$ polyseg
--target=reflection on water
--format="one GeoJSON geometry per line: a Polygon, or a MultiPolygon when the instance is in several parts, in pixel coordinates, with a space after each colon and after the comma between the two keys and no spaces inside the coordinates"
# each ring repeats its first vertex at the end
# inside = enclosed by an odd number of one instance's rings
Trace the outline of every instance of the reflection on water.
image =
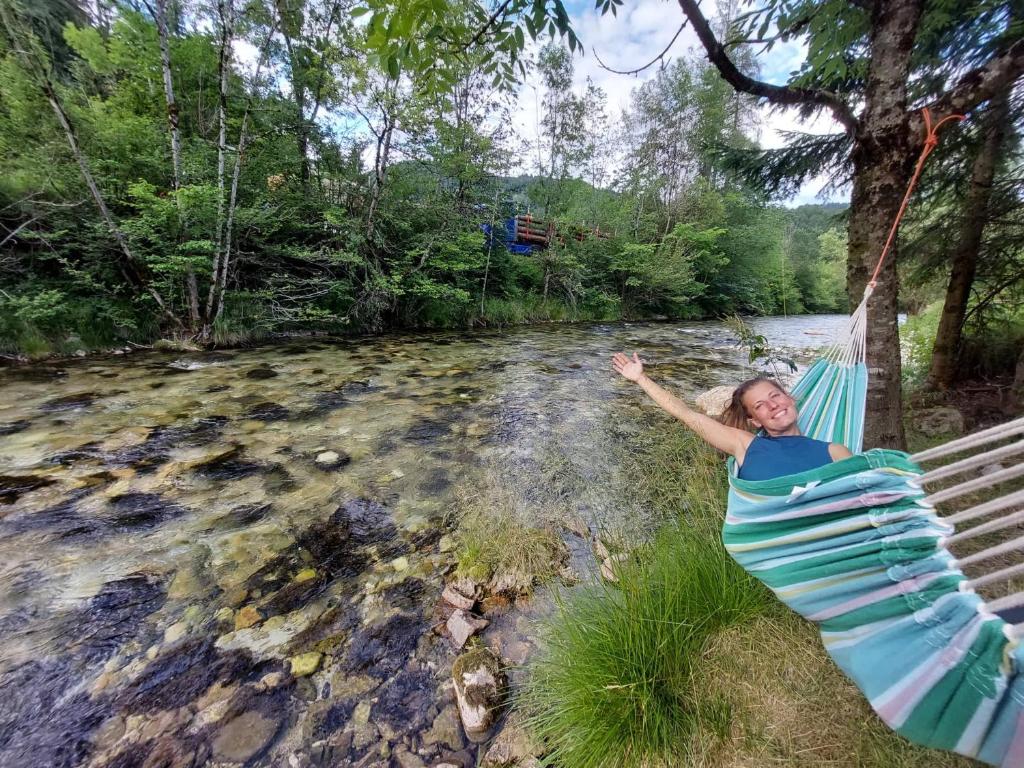
{"type": "MultiPolygon", "coordinates": [[[[636,531],[652,523],[628,501],[628,478],[619,477],[614,457],[650,412],[637,392],[611,375],[607,358],[618,349],[640,349],[656,379],[687,394],[744,377],[743,357],[719,323],[548,326],[501,333],[409,335],[346,341],[309,340],[253,350],[68,361],[0,371],[0,644],[0,765],[190,765],[207,763],[369,765],[398,749],[434,759],[472,760],[460,733],[437,725],[451,698],[445,686],[453,653],[432,630],[432,612],[452,557],[440,545],[452,490],[496,471],[544,507],[555,465],[571,491],[558,494],[565,511],[591,526],[636,531]]],[[[802,355],[830,340],[845,318],[831,316],[758,320],[758,330],[802,355]]]]}

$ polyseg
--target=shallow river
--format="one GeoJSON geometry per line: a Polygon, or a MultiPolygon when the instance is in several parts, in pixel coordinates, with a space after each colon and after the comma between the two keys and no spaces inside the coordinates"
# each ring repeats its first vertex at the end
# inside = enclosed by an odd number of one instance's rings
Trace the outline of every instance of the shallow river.
{"type": "MultiPolygon", "coordinates": [[[[552,466],[576,490],[559,496],[563,509],[587,526],[636,536],[656,523],[629,502],[628,483],[612,458],[642,421],[660,417],[610,371],[609,355],[621,349],[642,351],[653,377],[690,396],[713,385],[736,382],[750,373],[728,330],[718,322],[533,327],[501,333],[403,335],[361,340],[308,340],[248,350],[184,354],[141,352],[0,370],[0,766],[184,766],[210,763],[264,765],[387,765],[389,755],[415,753],[428,765],[441,758],[468,765],[476,755],[451,718],[450,664],[455,652],[434,628],[436,601],[455,557],[449,547],[452,498],[490,484],[514,487],[528,508],[550,510],[552,466]],[[289,673],[289,659],[301,655],[314,671],[298,678],[289,673]]],[[[757,320],[755,328],[802,360],[835,335],[845,317],[818,316],[757,320]]]]}

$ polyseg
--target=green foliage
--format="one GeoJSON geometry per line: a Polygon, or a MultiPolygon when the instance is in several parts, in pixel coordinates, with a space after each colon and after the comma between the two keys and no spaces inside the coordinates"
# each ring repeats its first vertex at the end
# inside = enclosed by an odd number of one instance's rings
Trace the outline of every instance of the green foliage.
{"type": "Polygon", "coordinates": [[[900,327],[900,334],[902,365],[902,372],[904,384],[912,388],[921,385],[927,376],[930,366],[935,337],[942,309],[942,302],[935,302],[918,314],[910,316],[900,327]]]}
{"type": "Polygon", "coordinates": [[[784,374],[792,374],[797,372],[798,367],[792,359],[783,355],[779,350],[772,346],[764,335],[757,333],[737,315],[726,318],[726,323],[737,337],[737,344],[747,352],[748,362],[752,365],[756,363],[772,370],[775,379],[785,381],[784,374]]]}
{"type": "MultiPolygon", "coordinates": [[[[552,32],[540,16],[555,15],[554,33],[568,32],[557,6],[511,4],[488,31],[489,50],[461,50],[433,74],[420,66],[450,46],[485,22],[477,8],[415,2],[373,4],[368,27],[314,3],[290,4],[276,31],[291,44],[265,46],[271,20],[257,5],[242,8],[232,42],[258,50],[263,71],[227,69],[225,148],[219,146],[219,18],[181,17],[167,40],[180,138],[180,183],[176,188],[158,30],[149,16],[123,8],[103,30],[75,14],[57,15],[62,46],[67,55],[54,91],[72,126],[82,161],[90,169],[118,236],[101,217],[67,136],[40,86],[39,71],[6,47],[0,49],[0,223],[13,237],[3,252],[3,335],[7,349],[61,350],[68,340],[88,347],[92,326],[99,347],[130,337],[143,342],[167,332],[229,345],[287,330],[377,331],[395,327],[459,327],[653,316],[692,318],[728,313],[827,310],[839,305],[832,250],[802,254],[787,245],[787,227],[814,241],[827,227],[817,220],[800,223],[734,184],[716,158],[713,146],[745,147],[752,113],[705,63],[683,58],[638,90],[620,131],[607,117],[607,96],[592,83],[575,92],[571,50],[553,42],[541,49],[537,67],[548,85],[539,118],[538,176],[505,176],[515,156],[507,67],[518,66],[527,37],[552,32]],[[560,240],[527,256],[487,246],[480,227],[529,208],[556,221],[560,240]],[[358,104],[358,114],[332,134],[316,119],[344,104],[358,104]],[[288,96],[264,75],[272,69],[291,83],[288,96]],[[225,257],[229,264],[220,311],[218,274],[225,257]],[[615,177],[614,148],[625,152],[625,172],[615,177]]],[[[41,66],[58,46],[29,45],[41,66]]]]}

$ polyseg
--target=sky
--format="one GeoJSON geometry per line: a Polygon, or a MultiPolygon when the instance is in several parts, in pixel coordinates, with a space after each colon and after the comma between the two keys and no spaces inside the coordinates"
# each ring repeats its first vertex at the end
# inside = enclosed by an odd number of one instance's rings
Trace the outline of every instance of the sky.
{"type": "MultiPolygon", "coordinates": [[[[584,56],[574,56],[576,92],[583,93],[588,76],[608,94],[608,116],[618,115],[629,103],[631,90],[657,74],[658,64],[635,76],[619,75],[602,68],[594,51],[609,68],[629,71],[645,64],[663,50],[682,23],[683,13],[675,0],[627,0],[616,16],[600,14],[592,0],[565,0],[573,26],[585,49],[584,56]]],[[[832,133],[842,129],[827,113],[808,121],[801,121],[794,110],[771,109],[762,107],[760,133],[756,138],[763,148],[779,147],[785,142],[778,131],[801,131],[809,133],[832,133]]],[[[804,59],[804,50],[799,44],[791,42],[778,45],[758,58],[761,68],[761,79],[782,85],[804,59]]],[[[536,135],[537,107],[544,93],[536,75],[527,78],[521,89],[514,115],[517,130],[525,138],[533,140],[536,135]]],[[[848,192],[844,190],[823,199],[817,196],[828,179],[819,177],[807,181],[796,196],[784,202],[790,206],[811,203],[848,200],[848,192]]],[[[703,51],[693,31],[687,27],[672,46],[667,58],[687,55],[690,51],[703,56],[703,51]]],[[[708,12],[714,4],[705,2],[708,12]]]]}

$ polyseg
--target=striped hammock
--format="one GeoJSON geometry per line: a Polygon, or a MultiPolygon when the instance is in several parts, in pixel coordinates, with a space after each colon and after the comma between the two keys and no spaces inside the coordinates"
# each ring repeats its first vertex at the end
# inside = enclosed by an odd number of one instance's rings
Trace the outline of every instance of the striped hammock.
{"type": "MultiPolygon", "coordinates": [[[[1023,434],[1024,419],[912,457],[897,451],[873,450],[800,474],[763,481],[739,480],[730,458],[730,493],[722,540],[733,558],[798,613],[819,625],[825,648],[838,666],[861,689],[880,718],[900,734],[922,745],[950,750],[996,765],[1024,768],[1024,650],[1017,638],[1024,625],[1012,626],[993,611],[1024,604],[1022,593],[986,603],[974,588],[1024,573],[1020,561],[970,580],[962,569],[1024,548],[1024,536],[957,559],[949,548],[962,540],[1019,526],[1024,520],[1024,492],[1018,492],[942,517],[936,508],[980,488],[1024,475],[1024,463],[929,494],[924,487],[1023,453],[1024,441],[1019,440],[925,473],[918,463],[1023,434]],[[1009,514],[960,532],[954,527],[1009,510],[1009,514]]],[[[803,434],[861,450],[867,377],[864,361],[864,303],[853,315],[845,341],[812,367],[794,388],[803,434]]]]}

